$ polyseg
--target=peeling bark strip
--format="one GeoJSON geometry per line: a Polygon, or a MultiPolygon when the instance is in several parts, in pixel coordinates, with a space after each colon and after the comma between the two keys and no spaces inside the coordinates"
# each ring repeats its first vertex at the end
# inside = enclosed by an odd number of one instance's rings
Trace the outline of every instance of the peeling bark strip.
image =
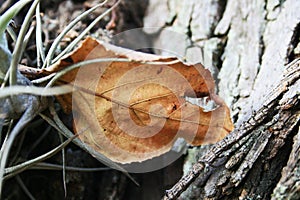
{"type": "Polygon", "coordinates": [[[300,153],[300,130],[298,130],[298,136],[295,136],[294,139],[293,150],[292,148],[291,156],[289,159],[287,166],[283,169],[283,174],[281,178],[274,191],[273,195],[272,200],[279,199],[300,199],[300,159],[299,161],[300,153]]]}
{"type": "MultiPolygon", "coordinates": [[[[277,156],[281,147],[285,144],[288,137],[292,137],[292,133],[299,123],[300,117],[300,95],[299,91],[300,67],[300,59],[298,59],[287,66],[283,77],[278,86],[273,89],[269,94],[268,101],[264,103],[260,109],[247,121],[243,123],[229,135],[221,141],[213,146],[208,154],[200,159],[192,168],[189,173],[181,178],[171,189],[166,191],[165,200],[175,199],[198,177],[200,184],[204,189],[205,197],[224,198],[231,195],[246,196],[258,194],[259,189],[248,188],[244,186],[239,188],[240,183],[249,178],[249,174],[254,170],[261,170],[263,169],[253,167],[258,159],[264,159],[264,170],[269,170],[266,168],[272,168],[268,164],[272,163],[272,159],[277,156]],[[208,180],[213,181],[206,185],[208,180]]],[[[269,196],[262,196],[269,193],[261,191],[261,199],[270,198],[269,196]]],[[[293,151],[299,153],[299,144],[296,143],[293,151]]],[[[299,170],[291,160],[292,170],[299,170]]],[[[298,188],[286,188],[286,190],[291,190],[296,191],[298,188]]],[[[284,184],[286,181],[283,177],[280,184],[284,184]]]]}

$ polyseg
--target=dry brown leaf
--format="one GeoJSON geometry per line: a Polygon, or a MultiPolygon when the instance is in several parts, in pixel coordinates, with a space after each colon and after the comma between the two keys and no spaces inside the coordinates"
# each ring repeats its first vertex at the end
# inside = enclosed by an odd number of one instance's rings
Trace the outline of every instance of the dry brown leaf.
{"type": "Polygon", "coordinates": [[[74,128],[77,133],[87,129],[84,133],[79,136],[81,140],[112,160],[121,163],[140,162],[160,155],[169,151],[177,138],[182,137],[190,144],[195,145],[215,143],[225,137],[233,128],[230,116],[229,109],[218,96],[214,94],[214,82],[209,71],[199,64],[195,65],[187,65],[181,62],[157,65],[144,63],[146,62],[165,62],[176,61],[176,58],[163,57],[136,52],[102,43],[89,37],[82,43],[80,47],[60,61],[57,65],[42,73],[46,74],[53,73],[80,61],[98,58],[129,58],[133,62],[103,62],[82,67],[72,71],[60,78],[61,83],[72,83],[77,90],[71,95],[66,95],[58,98],[65,111],[73,110],[74,118],[74,128]],[[200,107],[186,101],[184,96],[195,97],[210,97],[218,105],[216,109],[206,112],[200,107]]]}

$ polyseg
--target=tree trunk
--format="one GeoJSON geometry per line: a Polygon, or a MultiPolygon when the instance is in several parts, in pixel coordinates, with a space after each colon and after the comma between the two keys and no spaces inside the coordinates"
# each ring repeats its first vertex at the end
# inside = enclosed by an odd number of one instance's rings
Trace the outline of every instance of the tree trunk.
{"type": "MultiPolygon", "coordinates": [[[[300,107],[300,62],[298,58],[300,54],[300,2],[296,0],[271,0],[267,1],[235,0],[124,0],[115,12],[118,32],[141,26],[153,28],[145,28],[137,35],[130,35],[126,42],[143,43],[159,54],[166,54],[170,52],[190,62],[200,62],[211,71],[216,81],[217,91],[231,109],[235,130],[223,140],[216,144],[189,149],[187,155],[162,170],[143,174],[131,174],[140,185],[139,188],[123,174],[113,170],[97,173],[67,172],[67,199],[137,199],[141,200],[160,199],[165,194],[164,199],[300,199],[300,133],[299,129],[300,107]]],[[[28,171],[20,175],[35,198],[62,199],[65,194],[60,172],[38,172],[28,171]]],[[[88,167],[99,166],[98,162],[82,150],[72,146],[66,149],[67,165],[88,167]]],[[[11,196],[22,200],[22,188],[20,185],[17,198],[13,195],[18,184],[17,179],[7,180],[5,197],[11,196]]],[[[53,133],[39,147],[46,151],[50,141],[53,141],[53,133]]],[[[62,157],[54,158],[55,163],[60,163],[62,157]]]]}
{"type": "Polygon", "coordinates": [[[190,154],[198,154],[199,161],[194,157],[190,156],[185,160],[184,175],[174,187],[166,192],[165,200],[177,198],[186,199],[300,199],[300,137],[299,126],[300,112],[299,108],[300,74],[300,62],[297,58],[300,52],[299,38],[300,34],[300,2],[295,0],[277,1],[270,1],[230,0],[226,1],[216,0],[201,1],[193,0],[170,0],[166,1],[150,0],[148,10],[144,22],[144,27],[156,25],[185,34],[185,40],[179,43],[170,39],[168,35],[161,32],[154,39],[153,44],[169,50],[176,43],[174,51],[185,56],[188,61],[203,63],[217,78],[218,93],[231,108],[233,120],[236,128],[229,136],[219,143],[211,146],[209,150],[195,149],[190,150],[190,154]],[[187,168],[194,163],[193,168],[187,168]]]}

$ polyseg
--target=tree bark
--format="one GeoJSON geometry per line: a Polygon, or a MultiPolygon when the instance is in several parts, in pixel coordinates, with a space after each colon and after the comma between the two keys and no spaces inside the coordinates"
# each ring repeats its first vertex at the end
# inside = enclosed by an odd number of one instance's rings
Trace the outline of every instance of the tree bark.
{"type": "MultiPolygon", "coordinates": [[[[197,154],[198,160],[191,156],[187,157],[185,165],[193,167],[184,171],[184,175],[173,188],[167,191],[165,199],[173,199],[178,197],[182,199],[300,199],[299,122],[300,117],[299,104],[299,96],[300,86],[299,75],[300,61],[296,59],[299,55],[300,17],[300,3],[295,0],[277,1],[252,1],[230,0],[226,1],[216,0],[202,1],[192,0],[173,0],[163,1],[150,0],[148,10],[144,22],[144,26],[158,25],[185,35],[185,41],[176,44],[174,51],[184,55],[189,61],[202,63],[216,76],[219,94],[232,109],[232,117],[235,123],[235,130],[221,142],[211,146],[209,150],[195,149],[190,150],[190,154],[197,154]]],[[[153,44],[167,49],[171,48],[174,42],[169,39],[167,34],[161,33],[153,39],[153,44]]]]}

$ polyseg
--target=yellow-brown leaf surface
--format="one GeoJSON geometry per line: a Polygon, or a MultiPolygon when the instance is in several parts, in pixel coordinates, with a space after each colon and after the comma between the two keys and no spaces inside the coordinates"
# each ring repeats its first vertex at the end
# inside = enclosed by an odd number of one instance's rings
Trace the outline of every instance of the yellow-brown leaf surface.
{"type": "Polygon", "coordinates": [[[91,147],[115,161],[121,163],[140,162],[162,154],[169,151],[177,138],[182,137],[190,144],[195,145],[215,143],[227,135],[233,128],[228,108],[219,97],[214,94],[214,82],[208,70],[204,69],[202,65],[188,65],[181,62],[173,62],[173,64],[152,64],[148,62],[167,62],[176,61],[177,58],[163,57],[132,51],[107,44],[103,44],[94,39],[89,37],[82,43],[80,47],[60,61],[58,64],[43,73],[51,73],[56,72],[72,64],[85,60],[89,60],[97,58],[129,58],[132,62],[123,62],[119,61],[91,64],[72,71],[60,78],[59,83],[70,83],[74,85],[75,90],[72,95],[65,95],[58,98],[61,104],[66,112],[73,111],[74,117],[74,130],[80,133],[80,139],[91,147]],[[185,100],[185,96],[194,97],[210,97],[218,105],[214,110],[206,112],[200,107],[185,100]]]}

